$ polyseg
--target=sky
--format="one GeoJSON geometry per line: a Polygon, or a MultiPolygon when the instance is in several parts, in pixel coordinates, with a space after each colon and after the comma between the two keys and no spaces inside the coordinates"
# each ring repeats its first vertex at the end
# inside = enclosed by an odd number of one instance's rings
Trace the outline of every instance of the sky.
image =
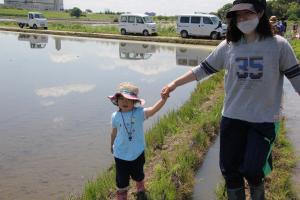
{"type": "MultiPolygon", "coordinates": [[[[115,12],[133,12],[137,13],[154,12],[158,15],[169,15],[184,14],[198,12],[216,12],[220,8],[227,3],[233,2],[233,0],[64,0],[64,8],[67,9],[75,7],[79,7],[81,10],[90,9],[94,12],[104,11],[108,9],[115,12]]],[[[3,0],[0,0],[0,3],[3,3],[3,0]]]]}

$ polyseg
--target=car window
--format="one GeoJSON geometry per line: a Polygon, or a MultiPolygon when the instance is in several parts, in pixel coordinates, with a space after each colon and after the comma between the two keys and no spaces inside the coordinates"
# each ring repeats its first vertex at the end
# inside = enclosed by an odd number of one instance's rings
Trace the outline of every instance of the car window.
{"type": "Polygon", "coordinates": [[[143,17],[145,23],[153,23],[153,21],[151,17],[143,17]]]}
{"type": "Polygon", "coordinates": [[[144,23],[142,17],[136,17],[136,22],[142,24],[144,23]]]}
{"type": "Polygon", "coordinates": [[[135,23],[135,16],[129,16],[128,18],[128,22],[131,23],[135,23]]]}
{"type": "Polygon", "coordinates": [[[191,17],[191,23],[196,24],[200,24],[201,18],[202,17],[191,17]]]}
{"type": "Polygon", "coordinates": [[[180,19],[180,23],[189,23],[189,21],[190,17],[181,17],[180,19]]]}
{"type": "Polygon", "coordinates": [[[218,21],[222,21],[217,17],[211,17],[211,21],[212,20],[214,24],[218,24],[220,22],[218,21]]]}
{"type": "Polygon", "coordinates": [[[121,18],[121,22],[127,22],[127,16],[122,16],[121,18]]]}
{"type": "Polygon", "coordinates": [[[209,17],[203,17],[203,23],[206,24],[213,24],[213,23],[209,17]]]}
{"type": "Polygon", "coordinates": [[[31,14],[29,14],[29,19],[33,19],[33,15],[31,14]]]}

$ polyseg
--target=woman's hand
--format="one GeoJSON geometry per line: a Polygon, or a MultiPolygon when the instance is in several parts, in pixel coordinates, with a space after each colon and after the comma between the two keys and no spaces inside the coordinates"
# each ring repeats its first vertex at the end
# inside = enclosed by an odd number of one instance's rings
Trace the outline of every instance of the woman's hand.
{"type": "Polygon", "coordinates": [[[169,94],[176,89],[176,85],[175,82],[172,82],[168,84],[169,85],[164,86],[161,92],[162,97],[163,96],[165,96],[169,97],[170,95],[169,94]]]}

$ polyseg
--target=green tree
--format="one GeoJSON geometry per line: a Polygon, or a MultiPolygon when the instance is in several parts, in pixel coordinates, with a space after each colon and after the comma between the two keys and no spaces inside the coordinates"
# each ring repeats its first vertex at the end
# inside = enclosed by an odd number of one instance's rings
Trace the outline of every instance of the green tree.
{"type": "Polygon", "coordinates": [[[287,11],[287,15],[289,16],[289,20],[292,15],[294,19],[296,15],[297,18],[300,18],[300,4],[296,2],[292,2],[294,3],[290,3],[289,6],[288,10],[287,11]]]}
{"type": "Polygon", "coordinates": [[[226,14],[232,7],[233,6],[232,3],[228,3],[226,4],[221,8],[217,11],[217,15],[220,17],[222,21],[226,21],[226,14]]]}
{"type": "Polygon", "coordinates": [[[73,7],[75,8],[71,9],[70,15],[72,16],[76,16],[74,17],[78,18],[82,15],[82,11],[77,7],[73,7]]]}

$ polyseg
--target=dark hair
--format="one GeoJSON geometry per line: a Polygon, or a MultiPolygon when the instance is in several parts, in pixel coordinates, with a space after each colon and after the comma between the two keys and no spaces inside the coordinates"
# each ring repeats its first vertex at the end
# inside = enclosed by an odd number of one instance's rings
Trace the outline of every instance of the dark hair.
{"type": "MultiPolygon", "coordinates": [[[[267,16],[265,11],[261,5],[254,3],[253,2],[254,9],[255,9],[257,13],[264,12],[262,16],[259,21],[259,23],[256,29],[257,33],[263,38],[272,37],[273,35],[272,29],[270,25],[269,20],[267,16]]],[[[232,18],[229,18],[228,21],[228,27],[226,37],[228,43],[231,42],[237,42],[242,38],[243,34],[238,28],[237,25],[237,21],[236,14],[234,13],[232,18]]]]}

